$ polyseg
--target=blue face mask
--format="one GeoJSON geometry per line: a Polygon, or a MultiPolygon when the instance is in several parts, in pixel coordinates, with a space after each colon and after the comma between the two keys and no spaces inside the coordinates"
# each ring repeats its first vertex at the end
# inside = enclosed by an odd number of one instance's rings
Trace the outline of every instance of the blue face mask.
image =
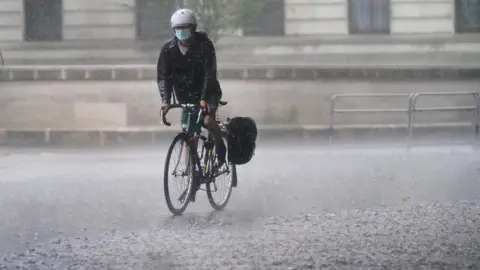
{"type": "Polygon", "coordinates": [[[183,41],[187,40],[190,36],[190,30],[188,29],[176,29],[175,32],[176,37],[180,40],[183,41]]]}

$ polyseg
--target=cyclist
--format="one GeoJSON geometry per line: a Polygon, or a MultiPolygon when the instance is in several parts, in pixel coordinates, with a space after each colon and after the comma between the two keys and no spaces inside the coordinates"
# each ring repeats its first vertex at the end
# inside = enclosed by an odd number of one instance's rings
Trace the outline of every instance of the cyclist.
{"type": "MultiPolygon", "coordinates": [[[[161,50],[157,66],[157,81],[162,101],[162,111],[164,111],[170,103],[172,98],[172,93],[174,94],[179,103],[186,103],[199,104],[206,113],[203,117],[202,123],[196,124],[198,115],[192,115],[190,121],[190,128],[189,132],[200,132],[203,125],[212,134],[215,140],[215,147],[219,162],[218,167],[221,167],[225,162],[226,148],[221,135],[221,131],[215,119],[215,115],[222,93],[217,77],[216,58],[215,48],[212,42],[205,33],[196,31],[197,25],[196,18],[193,11],[188,9],[179,9],[171,16],[171,26],[175,34],[175,36],[164,44],[161,50]]],[[[183,109],[181,117],[181,124],[183,129],[186,129],[188,121],[188,113],[183,109]]],[[[194,200],[195,191],[192,195],[192,200],[194,200]]]]}

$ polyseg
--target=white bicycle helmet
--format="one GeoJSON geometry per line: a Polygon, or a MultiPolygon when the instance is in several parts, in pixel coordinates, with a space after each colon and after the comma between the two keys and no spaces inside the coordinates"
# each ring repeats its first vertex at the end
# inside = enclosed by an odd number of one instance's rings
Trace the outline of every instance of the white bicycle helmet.
{"type": "Polygon", "coordinates": [[[196,28],[197,22],[196,17],[193,11],[189,9],[179,9],[172,15],[171,20],[171,28],[181,26],[191,25],[196,28]]]}

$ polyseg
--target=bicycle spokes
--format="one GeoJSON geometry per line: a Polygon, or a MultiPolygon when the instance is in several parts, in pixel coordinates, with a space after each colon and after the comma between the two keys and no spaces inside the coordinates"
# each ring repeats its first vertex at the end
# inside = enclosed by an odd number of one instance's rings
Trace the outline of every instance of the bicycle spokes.
{"type": "Polygon", "coordinates": [[[182,156],[184,145],[182,142],[180,145],[180,150],[178,156],[178,161],[177,161],[173,171],[175,172],[177,170],[181,160],[182,160],[182,156]]]}
{"type": "MultiPolygon", "coordinates": [[[[176,163],[172,172],[172,175],[176,177],[184,177],[188,175],[189,171],[189,169],[188,171],[190,161],[191,160],[187,159],[186,169],[183,172],[179,174],[178,172],[180,164],[185,154],[183,153],[184,147],[184,143],[181,143],[180,146],[180,150],[178,154],[178,158],[176,163]]],[[[181,169],[180,170],[181,172],[181,169]]]]}

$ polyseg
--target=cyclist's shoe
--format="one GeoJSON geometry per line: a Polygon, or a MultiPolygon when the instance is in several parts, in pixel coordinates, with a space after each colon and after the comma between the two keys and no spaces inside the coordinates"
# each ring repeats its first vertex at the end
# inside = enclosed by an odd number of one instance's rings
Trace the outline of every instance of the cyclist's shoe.
{"type": "Polygon", "coordinates": [[[221,144],[218,144],[216,148],[217,159],[218,161],[217,168],[220,168],[225,164],[226,160],[226,147],[223,141],[222,140],[221,144]]]}
{"type": "Polygon", "coordinates": [[[196,194],[200,186],[200,184],[197,185],[196,183],[193,188],[192,193],[190,197],[190,201],[193,202],[195,202],[196,196],[196,194]]]}

